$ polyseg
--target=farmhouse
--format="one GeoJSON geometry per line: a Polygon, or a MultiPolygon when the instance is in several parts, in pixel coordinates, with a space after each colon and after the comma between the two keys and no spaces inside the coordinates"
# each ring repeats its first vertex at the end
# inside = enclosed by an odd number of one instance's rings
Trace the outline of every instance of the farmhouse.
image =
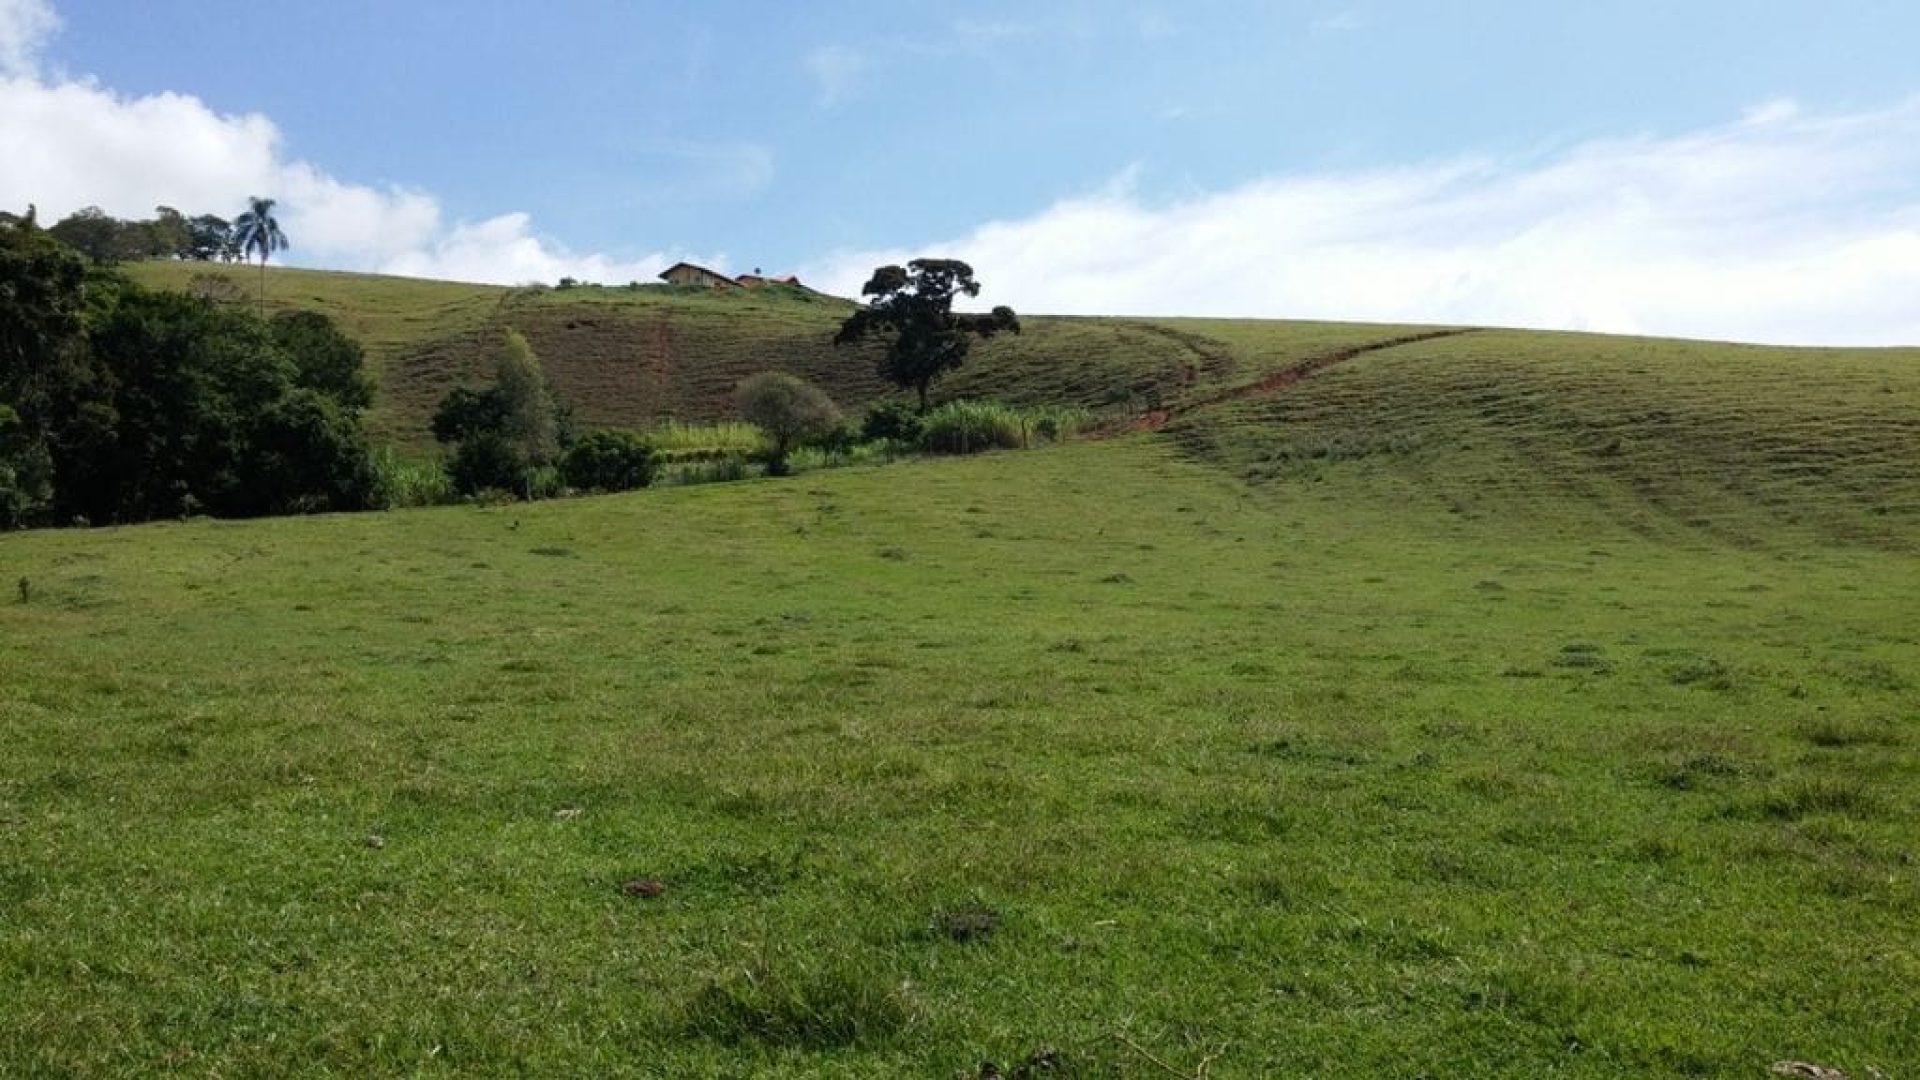
{"type": "Polygon", "coordinates": [[[717,290],[739,287],[751,289],[771,285],[803,287],[798,277],[793,275],[776,277],[763,275],[756,267],[755,272],[734,278],[702,266],[680,261],[657,276],[671,284],[707,288],[717,290]]]}
{"type": "Polygon", "coordinates": [[[803,287],[798,277],[794,275],[776,277],[764,276],[757,269],[754,273],[742,275],[735,279],[736,283],[741,286],[749,289],[770,285],[778,285],[796,287],[803,287]]]}
{"type": "Polygon", "coordinates": [[[718,289],[735,287],[736,283],[732,278],[706,268],[685,262],[680,262],[659,274],[660,278],[672,284],[698,286],[718,289]]]}

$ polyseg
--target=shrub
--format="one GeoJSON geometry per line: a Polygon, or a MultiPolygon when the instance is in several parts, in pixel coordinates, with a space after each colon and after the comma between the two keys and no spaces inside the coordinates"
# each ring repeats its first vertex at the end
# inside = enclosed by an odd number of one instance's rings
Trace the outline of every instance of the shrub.
{"type": "Polygon", "coordinates": [[[560,472],[567,485],[578,489],[614,492],[646,487],[654,481],[658,467],[654,449],[645,438],[634,432],[618,430],[598,430],[583,436],[564,455],[560,464],[560,472]]]}
{"type": "Polygon", "coordinates": [[[796,446],[821,438],[840,423],[840,412],[828,396],[816,386],[795,376],[780,372],[762,372],[742,382],[737,392],[737,400],[742,417],[765,431],[772,443],[766,459],[770,475],[783,475],[786,471],[788,453],[796,446]]]}
{"type": "Polygon", "coordinates": [[[861,426],[861,436],[866,441],[888,440],[911,444],[918,443],[923,427],[922,418],[906,402],[881,402],[869,407],[861,426]]]}
{"type": "Polygon", "coordinates": [[[832,454],[843,453],[849,450],[861,441],[859,430],[843,420],[826,431],[805,442],[806,447],[832,454]]]}
{"type": "Polygon", "coordinates": [[[471,496],[490,490],[518,493],[530,491],[530,463],[511,441],[498,433],[482,432],[462,440],[448,464],[447,471],[455,489],[463,495],[471,496]]]}
{"type": "Polygon", "coordinates": [[[529,499],[554,485],[549,469],[559,453],[565,416],[551,395],[539,364],[523,336],[510,329],[502,337],[496,353],[495,385],[481,391],[457,386],[443,399],[431,425],[438,441],[459,443],[448,469],[457,489],[470,496],[484,489],[511,491],[529,499]]]}

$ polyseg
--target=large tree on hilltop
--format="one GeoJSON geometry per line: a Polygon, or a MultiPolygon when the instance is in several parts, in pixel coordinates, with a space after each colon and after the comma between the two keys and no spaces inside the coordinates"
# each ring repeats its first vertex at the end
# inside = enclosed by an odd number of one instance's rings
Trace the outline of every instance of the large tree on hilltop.
{"type": "Polygon", "coordinates": [[[263,317],[265,313],[266,283],[266,268],[272,251],[287,249],[290,245],[272,212],[276,201],[270,198],[250,197],[248,210],[237,217],[232,224],[234,243],[243,258],[249,258],[256,250],[259,254],[261,270],[260,304],[263,317]]]}
{"type": "Polygon", "coordinates": [[[968,263],[949,259],[915,259],[905,268],[891,265],[878,268],[861,291],[871,301],[844,321],[835,338],[836,345],[857,343],[876,335],[890,338],[887,350],[878,365],[880,374],[897,385],[917,391],[920,413],[927,411],[929,388],[940,376],[963,365],[974,337],[989,338],[1003,331],[1020,332],[1020,325],[1011,307],[999,306],[984,314],[954,313],[951,309],[956,296],[976,297],[981,290],[968,263]]]}

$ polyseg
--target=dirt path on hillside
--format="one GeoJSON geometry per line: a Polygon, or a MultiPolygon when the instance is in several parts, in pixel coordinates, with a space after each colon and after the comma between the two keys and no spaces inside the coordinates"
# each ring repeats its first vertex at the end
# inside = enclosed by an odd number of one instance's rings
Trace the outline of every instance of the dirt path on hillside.
{"type": "Polygon", "coordinates": [[[663,315],[648,328],[645,352],[647,369],[659,387],[664,389],[672,376],[672,348],[673,338],[668,319],[663,315]]]}
{"type": "Polygon", "coordinates": [[[1146,322],[1134,322],[1127,325],[1134,331],[1165,341],[1185,353],[1185,358],[1178,363],[1178,386],[1183,393],[1197,384],[1204,374],[1218,378],[1229,375],[1238,368],[1238,359],[1231,350],[1217,341],[1194,333],[1146,322]]]}
{"type": "Polygon", "coordinates": [[[1231,388],[1163,409],[1157,409],[1099,432],[1095,437],[1108,437],[1128,432],[1157,430],[1181,416],[1234,401],[1268,396],[1282,391],[1313,375],[1366,354],[1433,340],[1473,333],[1474,328],[1447,328],[1420,332],[1332,351],[1314,356],[1248,384],[1231,388]]]}

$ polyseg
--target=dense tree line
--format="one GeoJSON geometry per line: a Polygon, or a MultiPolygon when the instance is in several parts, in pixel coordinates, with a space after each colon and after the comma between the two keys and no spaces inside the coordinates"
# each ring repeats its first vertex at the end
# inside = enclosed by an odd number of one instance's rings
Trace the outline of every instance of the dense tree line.
{"type": "Polygon", "coordinates": [[[147,290],[84,258],[29,217],[0,213],[0,527],[73,522],[126,522],[199,513],[234,516],[367,508],[377,501],[378,482],[359,414],[371,399],[359,346],[316,312],[287,312],[268,319],[253,311],[181,294],[147,290]]]}
{"type": "MultiPolygon", "coordinates": [[[[151,258],[233,262],[243,260],[243,250],[234,223],[215,215],[205,214],[189,217],[169,206],[157,207],[153,219],[131,220],[112,217],[98,207],[90,206],[63,217],[46,229],[52,237],[94,262],[110,265],[117,262],[151,258]]],[[[31,209],[27,221],[34,219],[31,209]]]]}

